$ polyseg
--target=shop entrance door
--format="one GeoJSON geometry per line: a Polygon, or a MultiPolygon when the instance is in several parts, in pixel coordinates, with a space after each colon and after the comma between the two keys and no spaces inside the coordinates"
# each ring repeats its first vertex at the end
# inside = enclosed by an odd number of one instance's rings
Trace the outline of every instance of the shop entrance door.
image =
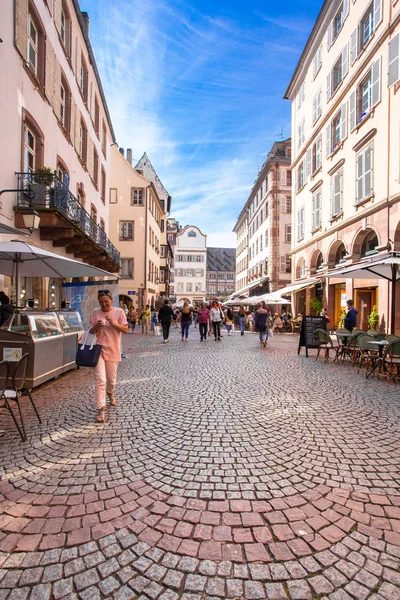
{"type": "Polygon", "coordinates": [[[343,308],[346,308],[346,290],[344,285],[340,284],[335,286],[335,294],[334,327],[338,328],[341,315],[343,308]]]}
{"type": "Polygon", "coordinates": [[[366,331],[369,329],[368,320],[369,316],[372,311],[373,307],[376,303],[376,289],[355,289],[354,294],[355,308],[358,310],[357,327],[362,329],[366,331]]]}

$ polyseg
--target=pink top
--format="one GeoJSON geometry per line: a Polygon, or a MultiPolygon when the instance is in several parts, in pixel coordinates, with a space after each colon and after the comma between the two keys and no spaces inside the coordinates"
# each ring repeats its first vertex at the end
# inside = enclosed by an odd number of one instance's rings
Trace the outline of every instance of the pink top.
{"type": "Polygon", "coordinates": [[[127,325],[127,319],[123,309],[119,308],[113,307],[111,311],[106,313],[99,308],[94,310],[91,316],[90,325],[92,328],[97,322],[101,320],[105,323],[104,327],[99,329],[96,334],[96,340],[98,344],[102,345],[101,357],[106,361],[113,362],[120,362],[121,358],[120,340],[121,332],[116,330],[113,326],[106,321],[104,317],[108,316],[121,325],[127,325]]]}

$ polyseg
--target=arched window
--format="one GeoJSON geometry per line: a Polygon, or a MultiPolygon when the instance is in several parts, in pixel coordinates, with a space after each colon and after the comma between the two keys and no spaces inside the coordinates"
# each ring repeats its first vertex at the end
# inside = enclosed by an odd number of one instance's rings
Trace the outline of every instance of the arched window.
{"type": "Polygon", "coordinates": [[[304,278],[306,275],[306,265],[305,260],[304,258],[300,258],[297,264],[296,277],[297,278],[304,278]]]}
{"type": "Polygon", "coordinates": [[[366,235],[362,243],[361,247],[361,251],[360,253],[361,257],[367,256],[376,252],[375,248],[379,245],[378,238],[374,230],[370,230],[366,235]]]}
{"type": "Polygon", "coordinates": [[[38,125],[31,115],[27,111],[23,110],[22,153],[22,171],[26,173],[33,172],[37,169],[43,166],[44,136],[38,125]]]}
{"type": "Polygon", "coordinates": [[[341,243],[338,247],[335,254],[334,265],[339,264],[345,261],[344,260],[344,259],[347,253],[346,249],[343,243],[341,243]]]}

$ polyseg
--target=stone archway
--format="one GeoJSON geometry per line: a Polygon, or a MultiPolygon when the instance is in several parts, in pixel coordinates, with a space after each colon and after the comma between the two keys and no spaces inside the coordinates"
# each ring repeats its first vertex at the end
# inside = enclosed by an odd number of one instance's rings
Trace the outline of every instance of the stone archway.
{"type": "Polygon", "coordinates": [[[364,256],[367,256],[375,253],[375,248],[380,245],[379,238],[377,232],[372,227],[367,227],[367,228],[358,232],[355,237],[353,243],[352,248],[352,252],[353,260],[358,260],[364,256]]]}
{"type": "Polygon", "coordinates": [[[316,249],[312,254],[310,264],[310,274],[315,274],[322,265],[324,261],[322,252],[320,249],[316,249]]]}
{"type": "Polygon", "coordinates": [[[306,276],[306,263],[304,257],[300,257],[297,262],[296,269],[296,279],[298,279],[302,278],[306,276]]]}
{"type": "Polygon", "coordinates": [[[328,263],[329,267],[333,267],[338,264],[345,261],[343,260],[347,254],[347,250],[345,245],[343,241],[339,239],[332,243],[328,252],[328,263]]]}

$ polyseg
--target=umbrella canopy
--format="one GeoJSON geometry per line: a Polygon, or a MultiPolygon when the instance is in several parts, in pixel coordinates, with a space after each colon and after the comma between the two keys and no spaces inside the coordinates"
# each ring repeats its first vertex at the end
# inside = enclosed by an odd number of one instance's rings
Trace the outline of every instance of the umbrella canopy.
{"type": "Polygon", "coordinates": [[[8,242],[0,242],[0,273],[6,275],[16,277],[16,298],[19,299],[19,276],[31,277],[67,278],[76,277],[103,276],[118,278],[117,276],[106,271],[98,268],[43,249],[23,241],[16,240],[8,242]]]}
{"type": "Polygon", "coordinates": [[[27,233],[6,224],[2,223],[0,223],[0,234],[17,235],[19,235],[29,237],[30,234],[27,233]]]}
{"type": "Polygon", "coordinates": [[[352,265],[346,268],[327,273],[329,277],[335,277],[355,279],[372,279],[370,278],[384,279],[391,282],[391,333],[394,334],[395,324],[396,292],[396,283],[400,278],[400,252],[391,252],[380,257],[376,256],[368,259],[365,259],[355,265],[352,265]]]}

